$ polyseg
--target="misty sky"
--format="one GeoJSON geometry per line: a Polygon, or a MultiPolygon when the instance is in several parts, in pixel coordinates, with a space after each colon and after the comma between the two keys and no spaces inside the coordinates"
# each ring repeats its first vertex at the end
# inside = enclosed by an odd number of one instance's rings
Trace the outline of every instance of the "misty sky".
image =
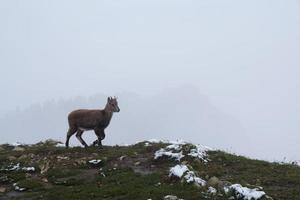
{"type": "MultiPolygon", "coordinates": [[[[136,0],[126,1],[122,0],[112,1],[39,1],[30,1],[2,0],[0,4],[0,89],[1,95],[0,114],[3,115],[17,107],[24,109],[35,103],[62,98],[67,99],[76,96],[88,96],[100,93],[111,94],[122,92],[134,92],[141,95],[150,96],[169,88],[175,88],[184,85],[196,86],[203,95],[208,96],[213,105],[239,121],[247,133],[265,142],[267,151],[272,151],[277,148],[288,149],[287,154],[300,150],[297,146],[300,140],[300,81],[299,77],[300,71],[300,0],[278,0],[234,1],[230,0],[200,1],[155,0],[147,1],[136,0]],[[269,145],[274,146],[268,150],[269,145]]],[[[181,105],[191,109],[183,101],[181,105]]],[[[300,155],[292,156],[300,160],[300,155]]]]}

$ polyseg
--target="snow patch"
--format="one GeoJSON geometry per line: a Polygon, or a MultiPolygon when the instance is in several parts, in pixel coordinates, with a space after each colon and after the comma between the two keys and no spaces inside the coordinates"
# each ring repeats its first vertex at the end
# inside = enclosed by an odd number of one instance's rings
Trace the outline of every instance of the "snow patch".
{"type": "Polygon", "coordinates": [[[19,187],[16,182],[15,184],[14,182],[13,186],[15,191],[19,191],[22,192],[26,190],[26,188],[19,187]]]}
{"type": "Polygon", "coordinates": [[[245,200],[257,200],[261,198],[267,194],[263,191],[259,191],[258,188],[251,189],[246,187],[244,187],[239,184],[234,184],[228,187],[230,188],[227,188],[227,191],[232,190],[235,195],[238,198],[243,198],[245,200]]]}
{"type": "Polygon", "coordinates": [[[94,160],[87,161],[91,164],[92,164],[96,165],[98,164],[103,160],[98,160],[94,159],[94,160]]]}
{"type": "Polygon", "coordinates": [[[186,179],[187,183],[190,183],[194,182],[201,186],[205,186],[206,185],[206,181],[199,177],[197,177],[193,171],[188,171],[184,177],[186,179]]]}
{"type": "Polygon", "coordinates": [[[218,192],[217,191],[214,187],[209,186],[211,187],[209,187],[207,192],[210,194],[214,195],[218,192]]]}
{"type": "Polygon", "coordinates": [[[206,146],[205,146],[198,144],[194,146],[196,147],[189,150],[191,151],[187,154],[192,157],[197,158],[205,162],[207,162],[210,160],[206,158],[209,156],[207,155],[207,151],[212,150],[212,149],[206,146]]]}
{"type": "Polygon", "coordinates": [[[166,148],[166,149],[171,150],[180,151],[182,148],[182,146],[178,144],[170,144],[172,145],[168,145],[166,148]]]}
{"type": "Polygon", "coordinates": [[[152,145],[148,142],[146,142],[145,145],[147,147],[152,145]]]}
{"type": "Polygon", "coordinates": [[[9,145],[16,146],[20,146],[25,145],[25,144],[18,142],[14,142],[9,145]]]}
{"type": "Polygon", "coordinates": [[[171,168],[169,173],[169,177],[175,176],[180,178],[184,177],[184,178],[187,182],[188,183],[195,183],[201,186],[205,186],[206,185],[206,181],[201,178],[196,176],[195,172],[189,170],[187,166],[182,164],[180,166],[179,164],[171,168]]]}
{"type": "Polygon", "coordinates": [[[61,143],[58,143],[54,146],[57,147],[65,147],[65,144],[61,143]]]}
{"type": "Polygon", "coordinates": [[[188,167],[185,165],[177,165],[175,166],[170,169],[170,171],[169,176],[172,177],[170,176],[175,176],[181,178],[184,174],[185,172],[189,171],[188,167]]]}
{"type": "Polygon", "coordinates": [[[174,158],[179,161],[182,160],[180,159],[184,157],[185,156],[181,153],[183,152],[175,153],[174,153],[170,151],[168,151],[162,148],[162,149],[159,150],[155,152],[154,160],[155,159],[157,159],[161,157],[165,156],[169,157],[174,158]]]}
{"type": "Polygon", "coordinates": [[[0,170],[7,171],[22,171],[29,172],[33,172],[35,171],[35,167],[22,167],[21,168],[20,163],[16,163],[18,164],[10,164],[7,168],[3,168],[0,170]]]}

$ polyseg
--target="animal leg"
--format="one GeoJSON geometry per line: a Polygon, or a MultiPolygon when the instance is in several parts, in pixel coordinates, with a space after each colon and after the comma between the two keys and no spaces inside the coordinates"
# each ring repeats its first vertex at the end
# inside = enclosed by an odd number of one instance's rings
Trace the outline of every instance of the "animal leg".
{"type": "Polygon", "coordinates": [[[80,130],[77,130],[76,136],[77,138],[84,147],[87,148],[88,146],[84,140],[82,139],[82,135],[84,131],[80,130]]]}
{"type": "Polygon", "coordinates": [[[97,143],[99,146],[100,147],[102,147],[102,141],[105,137],[104,129],[94,129],[94,131],[98,139],[93,142],[94,147],[97,143]]]}
{"type": "Polygon", "coordinates": [[[65,145],[67,149],[69,146],[69,140],[72,135],[76,132],[76,128],[73,128],[69,127],[69,129],[67,133],[66,141],[65,145]]]}

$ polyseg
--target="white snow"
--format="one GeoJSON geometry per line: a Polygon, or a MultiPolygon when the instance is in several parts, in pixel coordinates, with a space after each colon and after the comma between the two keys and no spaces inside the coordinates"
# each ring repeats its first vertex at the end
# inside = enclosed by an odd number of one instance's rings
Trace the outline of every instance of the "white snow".
{"type": "Polygon", "coordinates": [[[21,168],[20,163],[16,163],[18,164],[13,164],[15,165],[12,164],[7,167],[7,168],[2,169],[0,170],[9,171],[18,171],[22,170],[20,171],[30,172],[34,172],[35,170],[35,168],[33,167],[22,167],[21,168]]]}
{"type": "Polygon", "coordinates": [[[185,141],[180,139],[176,140],[170,140],[172,141],[168,140],[164,140],[154,139],[150,139],[148,140],[147,141],[147,142],[154,143],[165,143],[174,144],[183,145],[187,143],[185,141]]]}
{"type": "Polygon", "coordinates": [[[172,141],[168,141],[168,143],[172,144],[183,145],[188,143],[181,139],[177,139],[179,140],[172,141]]]}
{"type": "Polygon", "coordinates": [[[65,144],[61,143],[58,143],[54,146],[57,147],[65,147],[65,144]]]}
{"type": "Polygon", "coordinates": [[[15,190],[18,191],[20,191],[21,192],[26,190],[26,188],[22,188],[17,185],[17,183],[14,183],[13,185],[15,190]]]}
{"type": "Polygon", "coordinates": [[[10,165],[7,169],[7,171],[16,171],[20,169],[20,163],[18,163],[14,165],[10,165]]]}
{"type": "Polygon", "coordinates": [[[211,187],[209,187],[207,192],[210,194],[216,194],[217,192],[217,190],[213,187],[209,186],[211,187]]]}
{"type": "Polygon", "coordinates": [[[204,186],[206,185],[206,181],[201,178],[196,176],[195,172],[189,170],[187,166],[182,164],[180,165],[178,164],[170,169],[169,177],[174,176],[181,178],[184,176],[184,178],[187,182],[188,183],[194,183],[192,182],[199,184],[200,186],[204,186]]]}
{"type": "Polygon", "coordinates": [[[166,141],[155,139],[150,139],[148,140],[147,141],[147,142],[154,143],[163,143],[166,141]]]}
{"type": "Polygon", "coordinates": [[[176,176],[180,178],[184,175],[185,172],[189,171],[188,167],[185,165],[177,165],[173,167],[170,169],[169,177],[170,175],[170,177],[172,176],[176,176]]]}
{"type": "Polygon", "coordinates": [[[92,164],[96,165],[98,164],[103,160],[98,160],[94,159],[94,160],[87,161],[91,164],[92,164]]]}
{"type": "Polygon", "coordinates": [[[35,168],[33,167],[23,167],[22,170],[24,171],[31,172],[29,171],[34,172],[35,170],[35,168]]]}
{"type": "Polygon", "coordinates": [[[10,144],[13,146],[17,146],[26,145],[24,144],[19,142],[15,142],[10,144]]]}
{"type": "Polygon", "coordinates": [[[168,145],[166,148],[166,149],[180,151],[182,148],[182,146],[178,144],[170,144],[172,145],[168,145]]]}
{"type": "Polygon", "coordinates": [[[145,145],[147,147],[152,145],[148,142],[146,142],[145,145]]]}
{"type": "Polygon", "coordinates": [[[132,144],[124,143],[120,143],[122,144],[117,144],[117,146],[124,147],[132,146],[130,145],[132,144]]]}
{"type": "MultiPolygon", "coordinates": [[[[161,157],[165,156],[169,157],[174,158],[179,161],[184,157],[182,150],[181,152],[182,146],[182,145],[187,144],[182,140],[179,140],[175,141],[168,141],[166,142],[170,144],[164,148],[162,148],[159,150],[155,152],[155,156],[154,159],[157,159],[161,157]],[[172,152],[175,151],[177,152],[172,152]]],[[[150,141],[158,141],[153,139],[150,141]]]]}
{"type": "Polygon", "coordinates": [[[207,151],[211,150],[211,148],[209,148],[209,147],[198,144],[194,146],[196,147],[194,148],[192,148],[188,154],[188,155],[192,157],[197,158],[205,162],[206,162],[210,161],[207,159],[208,154],[207,156],[207,151]]]}
{"type": "Polygon", "coordinates": [[[162,149],[159,150],[155,152],[154,160],[155,159],[157,159],[161,157],[165,156],[169,157],[174,158],[179,161],[181,161],[179,160],[185,156],[181,153],[183,152],[175,153],[174,153],[170,151],[166,151],[166,150],[162,148],[162,149]]]}
{"type": "Polygon", "coordinates": [[[191,183],[194,182],[200,185],[200,186],[204,186],[206,185],[206,181],[202,179],[199,177],[197,177],[193,171],[188,171],[184,177],[186,179],[187,183],[191,183]]]}
{"type": "Polygon", "coordinates": [[[239,184],[234,184],[228,187],[230,188],[228,189],[233,190],[233,191],[237,198],[243,198],[245,200],[256,200],[261,198],[267,194],[263,191],[260,191],[256,188],[252,189],[245,187],[244,187],[239,184]]]}

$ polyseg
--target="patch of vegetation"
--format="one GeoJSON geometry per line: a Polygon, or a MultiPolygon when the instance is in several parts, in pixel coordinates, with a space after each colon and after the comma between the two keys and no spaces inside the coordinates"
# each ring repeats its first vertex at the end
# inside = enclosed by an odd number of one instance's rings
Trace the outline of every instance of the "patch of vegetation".
{"type": "MultiPolygon", "coordinates": [[[[76,147],[68,149],[57,147],[53,141],[49,141],[30,146],[24,146],[24,151],[12,151],[13,147],[6,145],[2,146],[4,150],[0,151],[0,166],[7,166],[12,162],[7,158],[14,159],[13,163],[18,163],[22,166],[30,167],[34,166],[37,170],[29,173],[25,171],[1,171],[0,175],[4,181],[0,184],[7,189],[7,193],[3,194],[0,198],[11,199],[105,199],[113,200],[134,199],[160,199],[169,194],[188,200],[198,199],[215,199],[222,200],[230,197],[223,194],[213,196],[207,193],[207,187],[199,187],[177,179],[169,179],[169,169],[180,162],[164,157],[154,161],[154,153],[168,144],[154,142],[149,145],[144,142],[129,146],[104,146],[103,150],[96,147],[85,148],[76,147]],[[27,188],[26,192],[19,192],[13,191],[12,183],[17,183],[19,187],[27,188]],[[87,162],[94,159],[101,160],[100,164],[94,164],[87,162]],[[17,195],[9,197],[10,191],[17,195]]],[[[266,193],[276,199],[292,200],[300,199],[300,167],[294,165],[282,164],[250,159],[230,154],[220,151],[208,151],[210,161],[206,163],[196,158],[185,156],[181,161],[185,164],[199,176],[207,181],[211,177],[215,176],[222,180],[233,183],[238,183],[251,188],[261,186],[266,193]]],[[[183,146],[182,150],[186,156],[191,148],[196,148],[192,145],[188,144],[183,146]]]]}
{"type": "Polygon", "coordinates": [[[27,190],[31,190],[36,191],[41,190],[43,187],[43,183],[42,185],[41,181],[33,179],[26,179],[24,180],[19,181],[18,180],[17,185],[22,188],[26,188],[27,190]]]}

